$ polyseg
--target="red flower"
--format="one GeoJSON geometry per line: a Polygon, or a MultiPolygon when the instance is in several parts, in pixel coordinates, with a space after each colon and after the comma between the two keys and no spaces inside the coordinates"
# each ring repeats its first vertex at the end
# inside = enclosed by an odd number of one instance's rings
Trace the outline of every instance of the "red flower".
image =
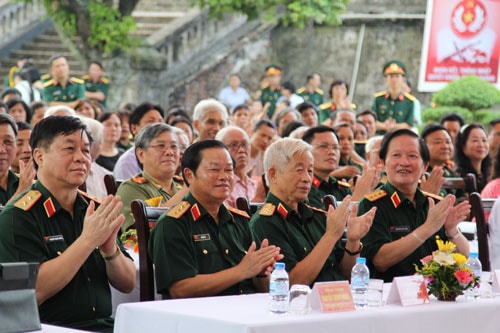
{"type": "Polygon", "coordinates": [[[473,281],[474,279],[474,278],[468,271],[462,270],[456,270],[454,274],[458,281],[463,284],[467,284],[473,281]]]}

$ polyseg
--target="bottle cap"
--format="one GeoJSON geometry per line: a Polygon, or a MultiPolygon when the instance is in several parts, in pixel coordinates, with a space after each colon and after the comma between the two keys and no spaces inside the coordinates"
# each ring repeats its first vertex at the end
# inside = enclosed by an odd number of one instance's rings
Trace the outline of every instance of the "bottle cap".
{"type": "Polygon", "coordinates": [[[275,268],[278,269],[285,269],[285,263],[277,262],[275,264],[275,268]]]}
{"type": "Polygon", "coordinates": [[[356,263],[359,264],[366,264],[366,258],[362,257],[358,257],[356,260],[356,263]]]}
{"type": "Polygon", "coordinates": [[[478,258],[478,253],[476,252],[470,252],[469,255],[469,257],[474,258],[478,258]]]}

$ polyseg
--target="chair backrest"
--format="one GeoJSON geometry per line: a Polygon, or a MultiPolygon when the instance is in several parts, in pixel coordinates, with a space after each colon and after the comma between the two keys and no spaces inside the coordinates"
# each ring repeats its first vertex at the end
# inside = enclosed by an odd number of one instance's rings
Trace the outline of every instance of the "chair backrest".
{"type": "Polygon", "coordinates": [[[338,207],[338,203],[336,199],[333,195],[329,194],[328,194],[323,197],[323,203],[326,211],[327,209],[328,211],[329,206],[333,206],[334,210],[335,209],[338,207]]]}
{"type": "Polygon", "coordinates": [[[482,265],[483,271],[491,271],[490,261],[488,241],[488,233],[489,235],[488,225],[485,216],[485,211],[489,211],[492,207],[495,199],[481,199],[480,194],[476,192],[470,193],[469,199],[471,206],[471,216],[475,218],[477,234],[479,260],[481,261],[482,265]]]}
{"type": "Polygon", "coordinates": [[[135,224],[137,231],[137,238],[139,254],[139,272],[140,294],[140,301],[149,301],[154,300],[154,293],[155,289],[154,282],[154,273],[153,264],[148,254],[147,250],[150,233],[150,224],[155,223],[158,219],[168,208],[149,207],[141,200],[137,199],[132,201],[131,208],[135,220],[135,224]]]}
{"type": "Polygon", "coordinates": [[[236,208],[238,209],[246,212],[251,216],[256,213],[258,209],[262,204],[263,203],[259,203],[249,202],[249,200],[245,197],[240,197],[236,198],[236,208]]]}
{"type": "Polygon", "coordinates": [[[470,194],[470,193],[477,192],[477,186],[475,174],[469,173],[462,177],[445,177],[445,181],[443,185],[442,184],[442,188],[447,189],[462,189],[466,192],[470,194]]]}
{"type": "Polygon", "coordinates": [[[115,177],[111,174],[106,174],[104,177],[104,182],[108,195],[115,195],[119,184],[116,182],[115,177]]]}

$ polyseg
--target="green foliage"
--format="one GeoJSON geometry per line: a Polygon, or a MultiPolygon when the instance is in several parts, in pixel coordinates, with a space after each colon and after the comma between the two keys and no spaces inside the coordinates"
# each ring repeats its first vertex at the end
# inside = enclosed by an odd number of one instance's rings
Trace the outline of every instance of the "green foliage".
{"type": "Polygon", "coordinates": [[[482,110],[478,110],[474,112],[474,119],[475,121],[480,123],[487,128],[488,124],[491,120],[500,119],[500,110],[482,109],[482,110]]]}
{"type": "Polygon", "coordinates": [[[131,17],[122,17],[118,10],[107,6],[99,2],[95,2],[88,5],[89,14],[91,13],[89,21],[89,29],[91,33],[89,40],[89,45],[98,49],[106,53],[110,53],[116,50],[122,50],[131,48],[139,45],[139,41],[129,36],[129,32],[136,29],[135,20],[131,17]]]}
{"type": "Polygon", "coordinates": [[[493,85],[473,75],[469,75],[454,81],[438,92],[432,97],[432,102],[439,106],[460,106],[472,111],[480,109],[486,109],[496,104],[500,104],[500,91],[493,85]]]}
{"type": "Polygon", "coordinates": [[[209,7],[211,17],[222,18],[225,13],[232,13],[236,12],[246,14],[250,20],[261,18],[266,21],[274,21],[278,18],[281,18],[284,25],[292,25],[303,28],[312,20],[317,24],[340,25],[341,21],[338,15],[346,9],[347,0],[190,0],[191,6],[196,4],[201,8],[209,7]]]}
{"type": "Polygon", "coordinates": [[[470,122],[473,121],[474,117],[473,113],[467,109],[462,107],[456,106],[457,107],[451,106],[443,106],[441,107],[431,107],[424,110],[422,114],[422,120],[426,123],[435,122],[439,123],[440,120],[444,115],[452,113],[458,113],[463,117],[466,122],[470,122]]]}

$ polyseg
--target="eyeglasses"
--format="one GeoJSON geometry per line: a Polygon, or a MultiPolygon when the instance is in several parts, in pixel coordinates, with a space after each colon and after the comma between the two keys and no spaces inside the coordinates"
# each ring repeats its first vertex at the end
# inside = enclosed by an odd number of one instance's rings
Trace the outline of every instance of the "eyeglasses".
{"type": "Polygon", "coordinates": [[[161,144],[147,146],[148,148],[152,148],[158,151],[159,152],[164,152],[168,150],[169,149],[173,151],[178,151],[179,149],[179,145],[175,144],[165,144],[161,143],[161,144]]]}
{"type": "Polygon", "coordinates": [[[328,151],[332,150],[336,151],[340,151],[340,147],[338,145],[320,144],[321,145],[313,146],[314,149],[324,150],[322,151],[328,151]]]}
{"type": "Polygon", "coordinates": [[[232,151],[237,151],[241,148],[245,149],[243,150],[247,150],[251,147],[250,146],[248,142],[243,142],[241,143],[232,143],[227,145],[228,148],[232,151]]]}

